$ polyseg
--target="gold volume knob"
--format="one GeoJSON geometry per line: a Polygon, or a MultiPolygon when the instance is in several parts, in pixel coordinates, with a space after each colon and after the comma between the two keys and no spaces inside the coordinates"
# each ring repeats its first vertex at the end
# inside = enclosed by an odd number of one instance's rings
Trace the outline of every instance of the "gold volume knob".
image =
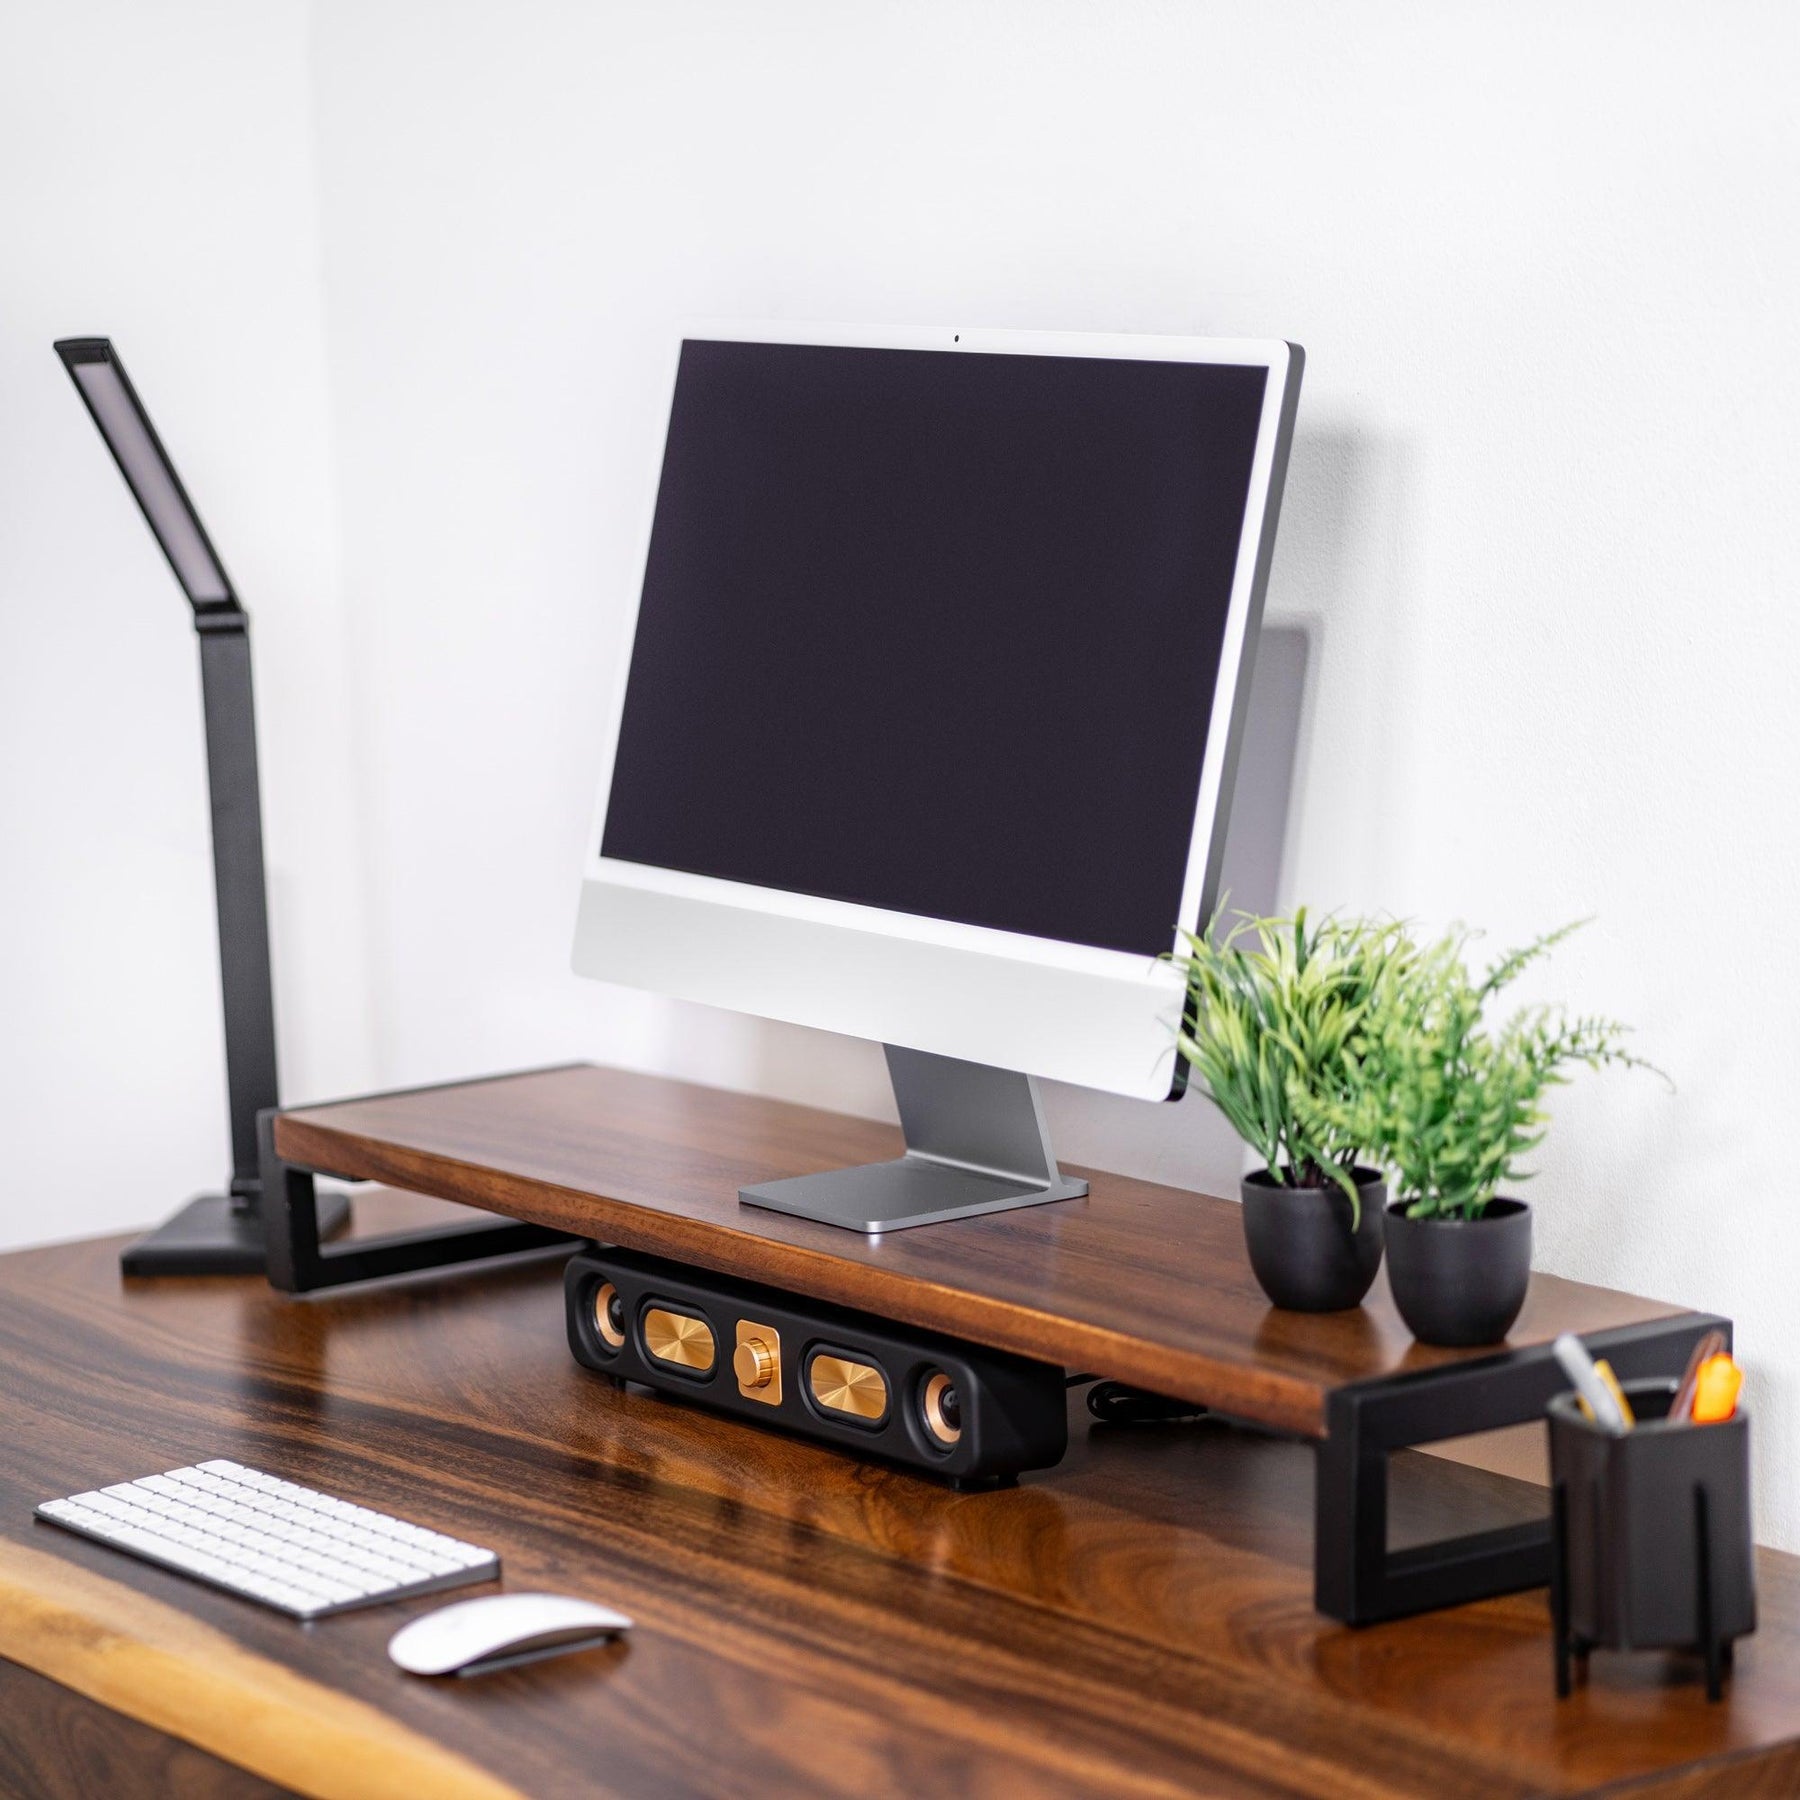
{"type": "Polygon", "coordinates": [[[767,1387],[774,1378],[777,1367],[776,1355],[762,1337],[749,1337],[740,1341],[734,1354],[733,1367],[740,1387],[746,1390],[757,1390],[767,1387]]]}
{"type": "Polygon", "coordinates": [[[778,1408],[783,1400],[780,1333],[773,1326],[741,1318],[736,1325],[736,1344],[732,1364],[740,1394],[747,1399],[778,1408]]]}

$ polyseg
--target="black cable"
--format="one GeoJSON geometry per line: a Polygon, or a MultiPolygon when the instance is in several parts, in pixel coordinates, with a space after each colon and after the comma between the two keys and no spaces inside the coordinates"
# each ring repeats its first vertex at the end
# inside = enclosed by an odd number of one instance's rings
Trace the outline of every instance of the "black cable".
{"type": "Polygon", "coordinates": [[[1201,1405],[1154,1394],[1116,1381],[1101,1381],[1091,1389],[1087,1397],[1088,1410],[1098,1422],[1115,1425],[1184,1421],[1206,1416],[1209,1410],[1201,1405]]]}

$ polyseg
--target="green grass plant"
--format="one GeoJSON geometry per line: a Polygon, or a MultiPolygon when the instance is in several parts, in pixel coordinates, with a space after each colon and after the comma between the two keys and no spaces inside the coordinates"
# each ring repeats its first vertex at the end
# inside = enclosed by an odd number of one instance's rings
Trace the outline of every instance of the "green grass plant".
{"type": "Polygon", "coordinates": [[[1350,1196],[1354,1223],[1360,1223],[1360,1201],[1353,1170],[1373,1141],[1362,1135],[1373,1115],[1355,1103],[1366,1091],[1355,1083],[1355,1061],[1371,1006],[1379,995],[1401,984],[1415,953],[1402,927],[1392,922],[1329,917],[1314,923],[1303,908],[1291,917],[1219,916],[1204,935],[1184,934],[1188,953],[1172,958],[1185,974],[1190,998],[1177,1046],[1202,1088],[1281,1185],[1321,1188],[1334,1182],[1350,1196]]]}

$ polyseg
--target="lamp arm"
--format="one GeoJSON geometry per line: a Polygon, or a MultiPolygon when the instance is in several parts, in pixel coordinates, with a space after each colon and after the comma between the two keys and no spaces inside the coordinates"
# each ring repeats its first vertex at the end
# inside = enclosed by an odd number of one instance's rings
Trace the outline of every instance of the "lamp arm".
{"type": "Polygon", "coordinates": [[[231,1199],[239,1210],[256,1206],[261,1196],[257,1134],[257,1112],[279,1105],[278,1079],[248,613],[236,605],[194,614],[200,654],[219,944],[232,1164],[231,1199]]]}

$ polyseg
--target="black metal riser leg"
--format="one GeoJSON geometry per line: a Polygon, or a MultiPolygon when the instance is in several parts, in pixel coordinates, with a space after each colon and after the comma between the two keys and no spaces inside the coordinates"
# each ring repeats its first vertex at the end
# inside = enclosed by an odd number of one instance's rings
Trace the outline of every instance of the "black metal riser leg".
{"type": "MultiPolygon", "coordinates": [[[[1397,1551],[1388,1550],[1387,1461],[1395,1451],[1541,1419],[1548,1400],[1567,1385],[1546,1343],[1473,1361],[1340,1388],[1327,1397],[1327,1436],[1317,1451],[1315,1500],[1315,1604],[1322,1613],[1349,1625],[1364,1625],[1543,1585],[1551,1578],[1551,1521],[1547,1518],[1397,1551]]],[[[1679,1370],[1697,1338],[1715,1327],[1730,1337],[1730,1322],[1710,1315],[1687,1314],[1585,1335],[1591,1351],[1608,1359],[1622,1381],[1679,1370]]]]}
{"type": "Polygon", "coordinates": [[[275,1109],[267,1109],[259,1116],[258,1129],[265,1212],[268,1220],[268,1277],[276,1289],[295,1294],[528,1252],[577,1249],[583,1240],[549,1227],[515,1221],[486,1219],[433,1229],[391,1234],[329,1249],[321,1245],[320,1205],[312,1172],[283,1163],[274,1146],[275,1109]]]}

